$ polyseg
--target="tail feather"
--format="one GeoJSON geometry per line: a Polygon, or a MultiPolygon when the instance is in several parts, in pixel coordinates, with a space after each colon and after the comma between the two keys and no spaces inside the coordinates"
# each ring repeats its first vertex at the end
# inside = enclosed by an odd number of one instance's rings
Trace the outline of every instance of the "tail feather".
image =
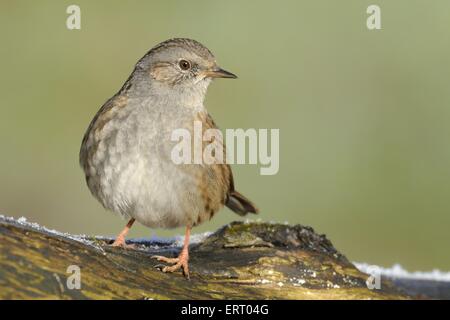
{"type": "Polygon", "coordinates": [[[257,214],[259,211],[253,203],[243,195],[236,191],[232,191],[229,195],[226,204],[226,206],[236,213],[242,216],[246,215],[248,213],[252,213],[257,214]]]}

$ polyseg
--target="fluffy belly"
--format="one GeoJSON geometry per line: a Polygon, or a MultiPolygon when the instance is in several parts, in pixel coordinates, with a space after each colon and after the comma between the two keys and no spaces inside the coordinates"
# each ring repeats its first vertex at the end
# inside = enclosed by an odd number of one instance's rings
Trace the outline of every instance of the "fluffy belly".
{"type": "Polygon", "coordinates": [[[174,122],[170,112],[166,113],[154,113],[149,112],[145,118],[138,113],[132,113],[119,121],[111,121],[105,125],[101,132],[96,135],[92,133],[90,142],[85,153],[93,152],[93,158],[88,160],[84,166],[90,190],[105,208],[124,216],[134,218],[143,225],[154,228],[172,228],[189,225],[196,225],[208,219],[217,208],[205,210],[205,188],[200,188],[199,183],[205,170],[195,165],[177,165],[172,162],[170,155],[176,142],[171,141],[171,133],[176,128],[189,127],[193,115],[187,113],[178,114],[179,120],[174,122]],[[164,123],[164,126],[154,125],[164,123]]]}
{"type": "Polygon", "coordinates": [[[201,200],[196,194],[196,181],[189,175],[174,164],[155,159],[147,159],[137,156],[121,165],[117,164],[110,170],[105,170],[101,179],[102,197],[101,201],[105,207],[124,216],[134,218],[143,225],[154,228],[173,228],[187,225],[197,221],[201,211],[201,200]]]}

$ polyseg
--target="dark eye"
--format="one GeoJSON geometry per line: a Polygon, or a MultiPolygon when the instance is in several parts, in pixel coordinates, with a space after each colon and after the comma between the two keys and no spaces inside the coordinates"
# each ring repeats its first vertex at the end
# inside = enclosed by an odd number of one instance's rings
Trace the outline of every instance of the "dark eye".
{"type": "Polygon", "coordinates": [[[186,70],[190,69],[191,65],[189,62],[190,61],[184,60],[180,60],[179,63],[179,65],[182,70],[186,70]]]}

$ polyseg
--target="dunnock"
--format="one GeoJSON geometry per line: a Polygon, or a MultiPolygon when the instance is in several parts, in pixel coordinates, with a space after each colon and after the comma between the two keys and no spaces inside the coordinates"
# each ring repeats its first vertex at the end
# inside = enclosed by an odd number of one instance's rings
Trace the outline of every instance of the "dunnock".
{"type": "Polygon", "coordinates": [[[203,130],[217,127],[203,105],[207,89],[213,78],[237,78],[234,74],[219,68],[213,55],[206,47],[194,40],[178,38],[165,41],[151,49],[136,65],[134,70],[120,90],[101,107],[91,122],[83,138],[80,153],[80,163],[85,173],[87,184],[92,194],[104,207],[129,219],[128,224],[115,240],[113,246],[125,246],[125,237],[135,220],[151,228],[165,228],[186,227],[184,244],[178,258],[154,257],[160,261],[172,264],[163,268],[163,272],[172,272],[181,268],[185,276],[189,277],[188,260],[188,247],[191,228],[209,219],[225,205],[238,214],[257,213],[257,208],[246,198],[235,190],[230,166],[224,163],[204,164],[175,164],[171,157],[171,152],[176,142],[170,140],[173,130],[183,128],[192,132],[194,121],[202,121],[203,130]]]}

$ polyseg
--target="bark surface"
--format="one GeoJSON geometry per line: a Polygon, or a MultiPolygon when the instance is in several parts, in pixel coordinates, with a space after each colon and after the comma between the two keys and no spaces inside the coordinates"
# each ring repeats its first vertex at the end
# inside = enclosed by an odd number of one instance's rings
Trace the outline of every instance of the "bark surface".
{"type": "Polygon", "coordinates": [[[180,250],[178,242],[132,241],[137,249],[124,249],[109,246],[110,240],[97,237],[80,237],[52,232],[34,225],[2,217],[0,221],[0,299],[222,299],[405,299],[410,298],[401,292],[389,281],[383,281],[380,289],[369,290],[365,282],[369,276],[361,272],[342,254],[336,250],[327,238],[314,232],[313,228],[297,225],[234,222],[222,228],[190,247],[190,263],[191,281],[186,280],[180,273],[164,274],[158,268],[159,262],[151,259],[152,255],[176,256],[180,250]],[[68,266],[79,266],[81,289],[70,289],[71,285],[76,285],[76,281],[68,266]]]}

